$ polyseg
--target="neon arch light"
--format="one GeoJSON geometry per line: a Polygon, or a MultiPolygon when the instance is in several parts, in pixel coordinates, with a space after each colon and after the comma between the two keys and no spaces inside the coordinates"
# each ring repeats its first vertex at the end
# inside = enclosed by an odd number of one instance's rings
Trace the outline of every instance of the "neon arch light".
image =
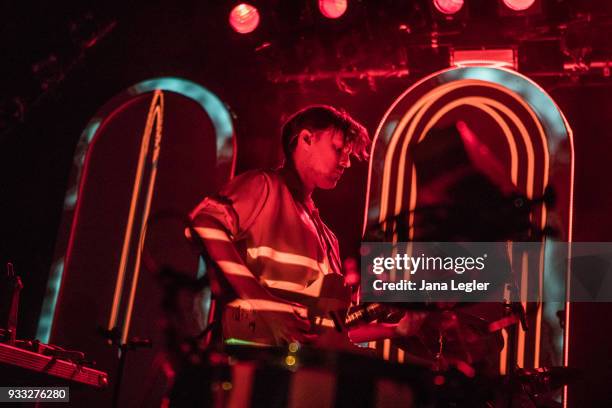
{"type": "MultiPolygon", "coordinates": [[[[550,156],[558,151],[561,142],[568,139],[570,152],[570,185],[568,207],[568,242],[572,240],[572,218],[574,170],[572,131],[567,121],[553,100],[536,83],[516,72],[499,67],[479,67],[450,68],[437,72],[417,82],[396,99],[385,114],[376,131],[371,154],[363,229],[363,234],[371,223],[382,224],[384,229],[388,231],[387,218],[401,214],[403,202],[408,204],[408,225],[412,227],[416,205],[416,169],[407,159],[408,147],[424,139],[431,128],[447,113],[460,106],[469,106],[485,113],[499,126],[505,139],[510,159],[510,173],[513,184],[525,191],[527,197],[533,197],[535,193],[542,193],[549,181],[550,156]],[[468,92],[470,87],[475,90],[484,89],[489,93],[502,95],[522,111],[520,116],[494,98],[468,92]],[[522,160],[527,170],[525,180],[520,181],[517,174],[522,160]],[[404,195],[405,180],[410,180],[411,191],[406,201],[404,195]],[[540,170],[538,174],[541,183],[534,192],[536,168],[540,170]],[[460,98],[451,99],[452,93],[460,90],[466,93],[460,98]],[[543,161],[535,163],[535,151],[542,153],[543,161]],[[519,144],[525,151],[522,158],[518,150],[519,144]],[[391,192],[395,192],[395,200],[392,199],[391,192]],[[535,139],[530,138],[530,133],[536,135],[535,139]],[[451,100],[444,103],[444,96],[451,100]],[[395,157],[399,165],[392,162],[395,157]],[[407,170],[412,177],[406,177],[407,170]],[[511,132],[510,126],[517,131],[511,132]]],[[[564,360],[567,365],[569,326],[565,327],[564,360]]],[[[542,205],[538,219],[542,228],[546,223],[546,209],[542,205]]],[[[539,338],[541,334],[538,329],[536,336],[535,362],[539,360],[539,338]]],[[[569,305],[566,303],[566,321],[569,321],[569,305]]],[[[540,306],[537,317],[540,323],[542,311],[540,306]]],[[[521,337],[519,333],[519,355],[521,352],[521,337]]],[[[393,231],[393,241],[397,241],[397,233],[393,231]]],[[[569,280],[566,284],[566,292],[569,288],[569,280]]],[[[408,232],[411,239],[413,229],[408,232]]],[[[524,332],[522,339],[524,345],[524,332]]]]}
{"type": "MultiPolygon", "coordinates": [[[[233,176],[236,163],[236,144],[234,127],[229,110],[225,105],[216,95],[197,83],[179,77],[160,77],[143,81],[132,86],[113,98],[104,105],[88,123],[81,134],[74,157],[73,175],[64,200],[64,217],[70,217],[70,212],[75,211],[69,222],[70,236],[67,249],[61,257],[55,259],[52,265],[37,327],[36,338],[45,344],[49,341],[66,261],[64,257],[69,251],[79,213],[79,193],[83,186],[82,176],[86,171],[88,157],[96,140],[96,136],[106,121],[110,120],[117,109],[133,97],[158,90],[173,92],[191,99],[200,105],[212,122],[216,137],[217,165],[221,166],[229,164],[229,178],[233,176]]],[[[200,262],[198,274],[203,274],[204,265],[200,262]]]]}

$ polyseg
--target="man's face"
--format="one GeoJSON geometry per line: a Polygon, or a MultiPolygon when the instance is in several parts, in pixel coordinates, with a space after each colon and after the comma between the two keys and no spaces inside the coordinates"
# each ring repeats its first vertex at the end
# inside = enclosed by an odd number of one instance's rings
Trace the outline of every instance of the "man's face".
{"type": "Polygon", "coordinates": [[[328,128],[330,129],[314,131],[310,150],[308,167],[310,171],[309,177],[315,187],[323,189],[331,189],[335,187],[346,168],[350,167],[350,156],[352,149],[352,143],[344,143],[344,135],[340,130],[333,128],[328,128]]]}

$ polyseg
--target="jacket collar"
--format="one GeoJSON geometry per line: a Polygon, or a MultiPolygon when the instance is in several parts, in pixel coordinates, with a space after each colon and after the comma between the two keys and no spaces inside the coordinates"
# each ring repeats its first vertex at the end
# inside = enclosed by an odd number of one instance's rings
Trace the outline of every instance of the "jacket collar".
{"type": "Polygon", "coordinates": [[[313,202],[311,198],[306,195],[304,190],[304,186],[296,170],[291,165],[285,164],[278,171],[278,172],[285,182],[290,191],[295,199],[307,206],[311,210],[316,209],[313,202]]]}

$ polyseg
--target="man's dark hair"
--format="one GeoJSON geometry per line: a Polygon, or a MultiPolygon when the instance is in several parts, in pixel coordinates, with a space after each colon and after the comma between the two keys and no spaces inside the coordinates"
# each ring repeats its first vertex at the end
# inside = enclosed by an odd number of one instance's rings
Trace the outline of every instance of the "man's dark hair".
{"type": "Polygon", "coordinates": [[[353,143],[352,154],[359,160],[367,160],[370,141],[367,131],[365,127],[352,118],[346,111],[339,110],[327,105],[311,105],[291,115],[281,128],[282,145],[285,156],[287,162],[292,163],[292,154],[297,144],[298,135],[301,130],[306,129],[312,131],[325,130],[331,127],[337,129],[343,133],[345,143],[353,143]]]}

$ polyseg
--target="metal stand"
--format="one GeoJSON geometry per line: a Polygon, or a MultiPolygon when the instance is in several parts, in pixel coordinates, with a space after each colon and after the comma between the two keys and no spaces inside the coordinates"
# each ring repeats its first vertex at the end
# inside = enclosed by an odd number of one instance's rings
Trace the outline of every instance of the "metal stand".
{"type": "Polygon", "coordinates": [[[104,337],[109,341],[111,345],[116,346],[118,351],[119,363],[117,368],[116,377],[113,389],[112,406],[114,408],[118,408],[119,406],[121,391],[121,387],[128,351],[143,348],[152,348],[152,343],[150,339],[144,339],[136,337],[132,338],[126,343],[121,343],[120,338],[120,330],[116,327],[112,330],[101,330],[104,337]]]}

